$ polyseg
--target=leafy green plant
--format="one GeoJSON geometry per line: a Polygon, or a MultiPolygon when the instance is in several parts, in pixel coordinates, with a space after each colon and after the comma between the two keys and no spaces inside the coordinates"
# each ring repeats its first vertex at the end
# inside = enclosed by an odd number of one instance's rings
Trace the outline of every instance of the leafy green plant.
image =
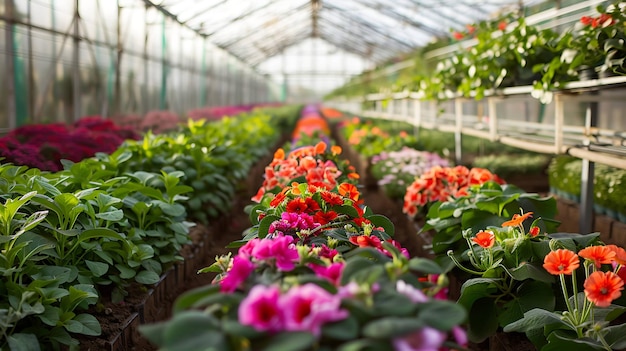
{"type": "Polygon", "coordinates": [[[529,174],[540,174],[546,170],[551,158],[549,156],[540,154],[532,154],[519,154],[518,155],[504,154],[483,156],[475,157],[472,163],[474,167],[486,168],[504,178],[516,175],[529,174]],[[515,160],[515,162],[511,162],[511,158],[515,160]]]}

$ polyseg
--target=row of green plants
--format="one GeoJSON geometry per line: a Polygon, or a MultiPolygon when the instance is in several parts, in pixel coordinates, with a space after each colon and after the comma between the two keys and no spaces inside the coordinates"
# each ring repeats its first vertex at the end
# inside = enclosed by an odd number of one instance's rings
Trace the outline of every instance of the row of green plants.
{"type": "MultiPolygon", "coordinates": [[[[173,318],[164,322],[142,327],[142,333],[164,350],[174,349],[182,351],[204,349],[227,350],[377,350],[458,349],[466,343],[465,333],[459,326],[465,318],[464,309],[445,299],[445,283],[435,278],[442,270],[433,261],[412,256],[393,239],[394,225],[385,217],[374,213],[362,201],[362,195],[356,186],[357,180],[348,163],[339,159],[341,148],[319,141],[313,145],[298,146],[287,152],[280,148],[266,170],[266,179],[254,203],[247,207],[251,226],[244,232],[241,240],[231,243],[230,247],[239,249],[234,253],[216,258],[216,262],[202,271],[218,273],[213,284],[191,291],[176,300],[173,318]],[[434,297],[443,292],[444,299],[434,297]]],[[[328,128],[323,123],[315,122],[319,128],[328,128]]]]}
{"type": "Polygon", "coordinates": [[[488,90],[520,85],[534,85],[533,96],[546,103],[552,100],[552,91],[561,87],[567,82],[598,77],[598,73],[612,75],[626,75],[626,66],[624,62],[626,55],[626,19],[623,2],[613,1],[598,6],[594,16],[582,16],[579,22],[559,32],[526,23],[524,17],[508,14],[504,17],[480,22],[471,26],[464,33],[454,32],[454,36],[462,42],[467,39],[475,40],[475,44],[464,50],[460,50],[452,56],[441,61],[431,75],[416,77],[415,85],[410,88],[421,92],[426,99],[441,100],[457,96],[461,96],[481,99],[488,90]]]}
{"type": "Polygon", "coordinates": [[[418,177],[415,189],[406,192],[416,199],[408,204],[413,210],[405,208],[405,212],[412,217],[425,210],[425,224],[416,235],[425,235],[431,242],[430,249],[435,261],[449,278],[459,283],[461,289],[452,292],[457,302],[467,313],[466,326],[469,339],[477,344],[498,335],[501,339],[510,333],[524,333],[528,341],[541,350],[613,350],[626,348],[625,326],[619,317],[626,311],[626,299],[622,294],[626,273],[621,267],[626,261],[626,251],[622,248],[604,243],[599,238],[599,233],[585,235],[558,232],[559,222],[554,219],[557,212],[555,198],[528,193],[504,181],[486,169],[436,166],[418,177]]]}
{"type": "Polygon", "coordinates": [[[466,26],[465,31],[454,31],[449,38],[442,38],[415,53],[413,58],[415,65],[408,73],[401,71],[390,76],[381,73],[376,81],[370,81],[368,72],[334,91],[329,97],[342,96],[363,96],[369,93],[387,93],[406,90],[419,92],[424,100],[444,100],[459,96],[481,99],[487,91],[522,85],[532,85],[534,90],[532,95],[544,103],[552,101],[552,92],[568,82],[605,76],[626,74],[626,25],[625,6],[621,0],[611,0],[598,5],[593,14],[582,16],[575,23],[554,28],[545,28],[545,23],[530,26],[522,13],[508,13],[466,26]],[[428,52],[442,47],[459,45],[459,49],[449,56],[426,59],[428,52]]]}
{"type": "MultiPolygon", "coordinates": [[[[621,169],[602,164],[596,164],[594,171],[593,200],[595,213],[605,214],[626,223],[626,205],[623,200],[626,195],[626,170],[621,169]]],[[[581,194],[581,184],[582,160],[566,155],[560,155],[553,158],[549,166],[549,183],[551,192],[572,201],[579,202],[581,194]]]]}
{"type": "Polygon", "coordinates": [[[0,262],[3,278],[0,284],[0,350],[46,350],[79,349],[76,334],[96,336],[101,333],[99,321],[88,311],[101,309],[103,300],[122,302],[130,284],[152,285],[159,281],[162,273],[182,258],[179,253],[184,244],[190,244],[189,229],[198,221],[206,221],[228,211],[232,198],[253,163],[277,143],[283,131],[280,126],[293,125],[299,106],[227,118],[210,123],[190,121],[180,132],[156,136],[148,132],[140,141],[127,140],[112,154],[100,153],[79,162],[63,160],[64,169],[55,173],[6,163],[0,164],[0,262]]]}

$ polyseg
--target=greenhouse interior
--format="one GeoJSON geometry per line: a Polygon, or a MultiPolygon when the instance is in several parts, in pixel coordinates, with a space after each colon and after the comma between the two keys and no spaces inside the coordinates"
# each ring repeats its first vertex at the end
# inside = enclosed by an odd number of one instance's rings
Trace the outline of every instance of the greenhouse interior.
{"type": "Polygon", "coordinates": [[[615,0],[0,0],[0,205],[0,351],[533,351],[626,350],[626,149],[626,1],[615,0]]]}

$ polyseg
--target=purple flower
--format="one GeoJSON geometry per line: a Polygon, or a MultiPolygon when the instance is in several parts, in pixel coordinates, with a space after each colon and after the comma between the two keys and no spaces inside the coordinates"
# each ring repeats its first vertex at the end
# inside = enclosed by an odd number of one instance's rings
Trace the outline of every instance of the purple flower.
{"type": "Polygon", "coordinates": [[[241,303],[238,310],[238,316],[240,324],[251,326],[260,331],[271,331],[269,332],[279,331],[283,329],[282,311],[279,305],[279,300],[280,292],[278,287],[274,286],[267,287],[262,285],[257,285],[251,289],[247,297],[241,303]]]}
{"type": "Polygon", "coordinates": [[[291,288],[288,292],[281,297],[280,303],[285,319],[285,329],[291,331],[309,331],[318,337],[321,333],[321,328],[323,324],[344,319],[348,316],[348,311],[340,309],[341,301],[340,297],[332,294],[317,285],[309,283],[304,285],[291,288]]]}
{"type": "Polygon", "coordinates": [[[394,350],[397,351],[438,351],[446,339],[446,333],[430,327],[425,327],[415,332],[393,340],[394,350]]]}
{"type": "Polygon", "coordinates": [[[236,256],[233,260],[231,269],[227,273],[225,277],[220,281],[220,290],[223,292],[234,292],[239,286],[242,283],[247,279],[250,274],[254,269],[254,264],[247,258],[240,256],[236,256]]]}

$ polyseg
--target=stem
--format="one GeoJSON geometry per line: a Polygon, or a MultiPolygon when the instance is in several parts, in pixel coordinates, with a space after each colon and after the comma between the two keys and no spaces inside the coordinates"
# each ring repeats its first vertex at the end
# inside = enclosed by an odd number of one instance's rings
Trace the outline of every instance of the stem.
{"type": "Polygon", "coordinates": [[[465,267],[454,257],[453,252],[451,249],[449,252],[448,250],[448,255],[452,260],[455,265],[462,270],[468,273],[476,275],[482,275],[484,272],[475,271],[465,267]]]}
{"type": "Polygon", "coordinates": [[[562,290],[566,305],[567,305],[567,308],[571,315],[573,312],[572,307],[570,304],[569,300],[568,296],[569,297],[566,286],[565,282],[565,278],[564,274],[559,274],[561,285],[562,290]]]}
{"type": "Polygon", "coordinates": [[[344,219],[348,217],[347,215],[342,215],[340,216],[339,216],[335,219],[340,219],[342,222],[336,223],[328,223],[315,228],[309,233],[312,234],[313,234],[323,229],[335,226],[343,225],[344,224],[349,222],[343,222],[343,220],[344,219]]]}

